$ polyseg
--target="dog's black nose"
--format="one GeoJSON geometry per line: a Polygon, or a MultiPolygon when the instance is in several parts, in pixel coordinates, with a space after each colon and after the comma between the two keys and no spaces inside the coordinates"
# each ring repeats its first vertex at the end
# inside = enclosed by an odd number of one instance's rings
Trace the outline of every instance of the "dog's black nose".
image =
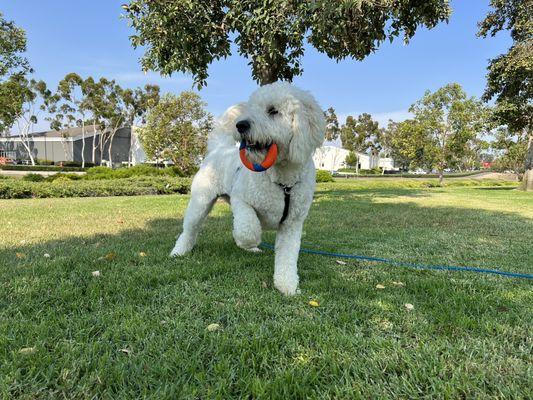
{"type": "Polygon", "coordinates": [[[237,122],[236,125],[237,130],[240,134],[244,134],[248,132],[250,128],[250,122],[247,120],[244,120],[237,122]]]}

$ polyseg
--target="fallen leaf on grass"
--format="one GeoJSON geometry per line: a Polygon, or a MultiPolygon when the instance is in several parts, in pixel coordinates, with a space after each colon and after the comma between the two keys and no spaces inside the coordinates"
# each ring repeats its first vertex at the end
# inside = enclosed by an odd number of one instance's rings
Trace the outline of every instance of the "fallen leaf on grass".
{"type": "Polygon", "coordinates": [[[43,255],[45,258],[50,258],[50,254],[46,253],[43,255]]]}
{"type": "Polygon", "coordinates": [[[405,286],[405,283],[398,281],[399,282],[393,281],[392,284],[396,286],[401,286],[401,287],[405,286]]]}
{"type": "Polygon", "coordinates": [[[34,347],[27,347],[25,348],[21,348],[19,351],[20,354],[31,354],[35,352],[36,350],[36,348],[34,347]]]}
{"type": "Polygon", "coordinates": [[[216,331],[220,329],[220,325],[216,323],[212,323],[207,326],[207,330],[210,332],[212,332],[216,331]]]}
{"type": "Polygon", "coordinates": [[[16,254],[16,258],[19,259],[24,259],[26,258],[26,254],[25,253],[17,252],[16,254]]]}
{"type": "Polygon", "coordinates": [[[313,307],[319,307],[319,302],[315,300],[310,300],[308,304],[313,307]]]}
{"type": "Polygon", "coordinates": [[[117,254],[116,253],[112,251],[112,252],[107,253],[103,258],[107,261],[111,261],[115,259],[117,256],[117,254]]]}
{"type": "Polygon", "coordinates": [[[141,251],[139,254],[140,257],[146,257],[147,254],[146,253],[141,251]]]}
{"type": "Polygon", "coordinates": [[[122,219],[117,219],[116,223],[117,222],[119,224],[123,224],[124,222],[124,220],[122,219]]]}
{"type": "Polygon", "coordinates": [[[377,284],[375,287],[377,288],[375,289],[379,289],[381,290],[385,289],[385,286],[381,284],[377,284]]]}
{"type": "Polygon", "coordinates": [[[132,351],[130,349],[124,348],[119,350],[121,351],[121,352],[125,354],[130,355],[132,351]]]}
{"type": "Polygon", "coordinates": [[[336,263],[340,265],[347,265],[347,263],[345,262],[340,260],[336,260],[336,263]]]}
{"type": "Polygon", "coordinates": [[[408,311],[412,311],[414,309],[414,305],[409,303],[405,303],[407,304],[404,304],[404,306],[408,311]]]}
{"type": "Polygon", "coordinates": [[[262,281],[261,286],[262,284],[262,287],[266,289],[267,287],[268,289],[268,285],[266,281],[262,281]]]}
{"type": "Polygon", "coordinates": [[[93,277],[99,277],[100,275],[100,271],[96,270],[98,271],[93,271],[92,274],[93,277]]]}

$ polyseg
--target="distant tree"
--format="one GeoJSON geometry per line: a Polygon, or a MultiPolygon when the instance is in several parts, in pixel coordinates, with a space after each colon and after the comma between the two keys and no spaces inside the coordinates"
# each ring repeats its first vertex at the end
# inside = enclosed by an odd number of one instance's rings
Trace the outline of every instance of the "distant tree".
{"type": "Polygon", "coordinates": [[[339,122],[334,108],[330,107],[325,111],[326,123],[326,128],[325,137],[326,141],[334,141],[338,139],[340,132],[339,122]]]}
{"type": "MultiPolygon", "coordinates": [[[[84,106],[84,99],[86,95],[84,89],[84,80],[77,74],[73,73],[69,73],[59,82],[57,92],[52,96],[47,108],[49,115],[47,119],[50,121],[50,127],[55,130],[59,131],[66,129],[77,127],[81,127],[82,145],[81,158],[82,156],[82,167],[85,167],[85,146],[86,124],[88,117],[88,111],[84,106]]],[[[62,134],[61,136],[64,152],[67,158],[73,158],[73,154],[71,154],[71,148],[67,142],[68,136],[62,134]]]]}
{"type": "Polygon", "coordinates": [[[123,103],[126,108],[125,125],[131,127],[132,142],[130,143],[129,160],[131,162],[136,147],[133,145],[134,131],[135,128],[145,124],[148,111],[159,103],[160,99],[160,87],[157,85],[152,85],[148,84],[143,87],[145,88],[127,89],[123,90],[122,95],[123,103]]]}
{"type": "Polygon", "coordinates": [[[52,94],[48,89],[44,81],[29,80],[19,76],[19,91],[17,95],[20,99],[22,106],[18,113],[15,116],[17,128],[18,128],[17,137],[26,150],[30,159],[32,165],[35,165],[35,159],[34,159],[31,146],[32,142],[30,134],[33,130],[33,126],[37,123],[40,112],[52,94]]]}
{"type": "Polygon", "coordinates": [[[437,170],[439,177],[439,183],[442,185],[444,169],[456,167],[461,162],[472,143],[486,127],[486,112],[480,102],[473,97],[469,98],[459,84],[453,83],[445,86],[432,93],[427,91],[422,99],[418,101],[410,107],[409,111],[415,115],[416,128],[424,130],[422,136],[426,142],[424,147],[429,153],[434,154],[432,167],[437,170]]]}
{"type": "Polygon", "coordinates": [[[357,156],[356,155],[353,151],[350,151],[346,157],[345,162],[348,167],[355,167],[357,168],[358,161],[359,161],[357,156]]]}
{"type": "Polygon", "coordinates": [[[92,163],[96,165],[96,151],[99,150],[100,154],[100,160],[102,161],[105,145],[108,141],[109,135],[107,131],[105,131],[105,115],[107,108],[107,96],[112,93],[115,82],[102,77],[97,81],[90,77],[88,77],[84,82],[84,87],[86,95],[83,104],[84,107],[90,115],[90,121],[93,130],[92,151],[92,163]],[[100,130],[100,138],[97,142],[97,134],[100,130]]]}
{"type": "Polygon", "coordinates": [[[135,89],[124,89],[121,94],[124,105],[126,108],[125,125],[127,126],[140,125],[145,123],[148,110],[157,105],[160,99],[160,87],[157,85],[146,84],[143,89],[139,87],[135,89]]]}
{"type": "Polygon", "coordinates": [[[301,63],[306,41],[320,52],[335,60],[341,60],[348,57],[362,60],[383,42],[402,35],[405,43],[413,36],[420,25],[431,29],[440,22],[447,20],[451,11],[447,0],[428,0],[424,1],[402,0],[393,1],[383,0],[336,1],[324,0],[307,1],[289,0],[227,0],[205,1],[195,0],[173,1],[132,0],[122,6],[131,25],[136,32],[131,38],[133,46],[145,48],[145,54],[141,61],[143,70],[156,70],[168,75],[178,71],[192,74],[198,86],[205,85],[208,74],[208,67],[213,61],[231,56],[231,42],[235,44],[239,54],[247,58],[252,69],[252,77],[262,85],[279,80],[291,80],[302,73],[301,63]]]}
{"type": "Polygon", "coordinates": [[[364,153],[378,143],[374,141],[380,136],[380,129],[378,123],[372,119],[371,114],[363,113],[356,119],[351,116],[347,117],[345,122],[340,129],[340,134],[342,145],[345,149],[349,150],[355,154],[357,161],[355,164],[356,168],[357,175],[359,171],[359,158],[358,153],[364,153]]]}
{"type": "Polygon", "coordinates": [[[513,134],[518,137],[527,137],[527,151],[524,157],[524,170],[523,189],[533,192],[533,17],[533,2],[529,0],[491,0],[490,4],[493,9],[479,25],[478,35],[483,37],[492,36],[503,30],[509,30],[513,43],[508,52],[491,60],[488,67],[487,85],[483,98],[486,102],[495,98],[495,110],[494,117],[499,124],[506,125],[513,134]]]}
{"type": "Polygon", "coordinates": [[[508,127],[499,127],[495,133],[495,139],[492,143],[492,147],[498,156],[495,163],[496,168],[501,171],[512,171],[520,177],[525,172],[523,160],[526,156],[528,149],[528,138],[526,132],[522,131],[515,135],[508,127]]]}
{"type": "Polygon", "coordinates": [[[207,134],[212,129],[213,117],[204,109],[206,105],[196,93],[187,91],[177,96],[170,94],[164,95],[156,106],[149,110],[145,126],[140,128],[140,138],[147,156],[159,160],[169,159],[180,169],[183,174],[188,175],[194,171],[206,149],[207,134]]]}
{"type": "Polygon", "coordinates": [[[463,156],[457,163],[457,167],[460,171],[463,170],[470,170],[477,169],[481,167],[481,163],[487,158],[487,152],[491,147],[489,142],[483,138],[483,134],[479,134],[481,135],[476,136],[467,142],[463,156]]]}
{"type": "Polygon", "coordinates": [[[17,118],[20,116],[26,97],[26,91],[27,79],[20,75],[16,75],[0,83],[0,137],[7,135],[15,123],[17,118]]]}
{"type": "Polygon", "coordinates": [[[434,164],[435,154],[435,147],[433,144],[433,140],[428,133],[418,121],[411,119],[400,122],[389,121],[388,126],[384,133],[384,142],[389,154],[403,170],[416,169],[430,170],[434,164]]]}
{"type": "Polygon", "coordinates": [[[5,135],[13,125],[20,114],[26,97],[27,81],[23,78],[27,73],[32,71],[28,61],[22,54],[26,51],[26,35],[24,30],[16,26],[13,21],[7,21],[0,11],[0,136],[5,135]]]}
{"type": "Polygon", "coordinates": [[[103,92],[104,96],[102,99],[103,107],[103,111],[100,117],[102,129],[101,149],[102,159],[105,146],[108,142],[108,153],[107,159],[109,167],[113,167],[113,163],[112,150],[114,138],[119,129],[125,125],[129,116],[126,103],[125,104],[124,90],[117,84],[111,80],[103,92]]]}

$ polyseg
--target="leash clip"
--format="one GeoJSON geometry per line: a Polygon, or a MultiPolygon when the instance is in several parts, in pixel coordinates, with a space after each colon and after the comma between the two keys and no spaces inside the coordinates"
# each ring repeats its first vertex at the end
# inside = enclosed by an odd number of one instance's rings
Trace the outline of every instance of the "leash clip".
{"type": "Polygon", "coordinates": [[[285,195],[289,195],[290,194],[293,187],[294,186],[291,186],[281,185],[283,191],[285,195]]]}

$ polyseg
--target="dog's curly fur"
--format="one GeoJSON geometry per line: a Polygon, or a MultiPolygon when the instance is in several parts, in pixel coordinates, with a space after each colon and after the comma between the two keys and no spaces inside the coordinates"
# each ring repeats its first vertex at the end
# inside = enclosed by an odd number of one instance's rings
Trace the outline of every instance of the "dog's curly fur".
{"type": "Polygon", "coordinates": [[[315,170],[311,155],[324,141],[325,123],[323,111],[311,95],[287,83],[274,83],[260,88],[253,93],[248,101],[229,108],[219,120],[209,138],[207,155],[192,182],[192,195],[184,217],[183,229],[170,256],[180,256],[190,251],[195,244],[200,227],[218,197],[229,197],[234,219],[233,236],[238,246],[248,251],[259,251],[262,229],[276,229],[274,285],[282,294],[295,295],[298,289],[297,263],[303,224],[311,204],[315,187],[315,170]],[[250,145],[247,154],[251,161],[260,162],[265,156],[265,146],[271,143],[277,143],[279,154],[276,163],[265,172],[252,172],[241,165],[236,144],[244,138],[250,145]],[[292,187],[289,211],[286,220],[280,224],[284,208],[284,192],[280,185],[292,187]],[[245,121],[250,125],[239,133],[236,124],[245,121]]]}

